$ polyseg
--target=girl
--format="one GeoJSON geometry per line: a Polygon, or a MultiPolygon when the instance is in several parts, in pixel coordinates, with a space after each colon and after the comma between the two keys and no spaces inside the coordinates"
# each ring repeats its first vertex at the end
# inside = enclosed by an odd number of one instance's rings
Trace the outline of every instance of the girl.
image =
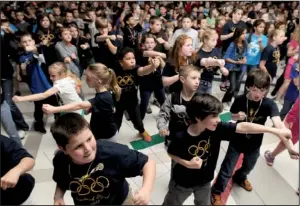
{"type": "Polygon", "coordinates": [[[288,47],[287,56],[289,57],[284,73],[284,80],[283,84],[280,88],[276,96],[276,101],[278,102],[281,100],[289,85],[291,80],[290,75],[291,69],[293,65],[299,58],[299,50],[300,38],[299,40],[300,31],[299,27],[297,27],[291,36],[291,40],[288,45],[288,47]]]}
{"type": "Polygon", "coordinates": [[[116,104],[116,110],[115,121],[119,130],[122,123],[123,115],[124,111],[127,111],[132,122],[135,128],[139,131],[140,135],[144,138],[145,141],[149,142],[151,141],[151,137],[145,129],[140,115],[140,109],[138,104],[137,89],[137,80],[138,76],[147,75],[155,71],[159,66],[161,62],[157,59],[152,59],[147,66],[141,67],[137,67],[134,52],[134,50],[130,48],[124,48],[119,55],[119,63],[115,70],[117,78],[118,84],[122,88],[122,93],[120,99],[116,104]]]}
{"type": "Polygon", "coordinates": [[[201,79],[200,84],[198,90],[199,93],[206,93],[211,94],[212,92],[212,83],[214,76],[214,74],[218,68],[219,67],[221,71],[224,76],[227,76],[229,72],[228,71],[224,66],[225,66],[225,62],[221,57],[221,53],[220,49],[216,48],[217,41],[218,37],[218,35],[215,30],[208,29],[204,31],[202,38],[203,45],[202,46],[198,52],[198,64],[200,68],[203,68],[203,72],[201,75],[201,79]]]}
{"type": "Polygon", "coordinates": [[[90,123],[91,129],[96,139],[105,139],[116,142],[116,137],[118,129],[115,123],[114,118],[114,103],[113,96],[109,90],[113,90],[112,91],[118,101],[120,97],[120,89],[117,83],[116,77],[114,71],[108,68],[104,64],[96,63],[88,66],[87,70],[85,71],[86,75],[86,81],[89,88],[93,88],[97,91],[95,97],[87,101],[83,101],[74,103],[70,102],[69,104],[58,107],[54,107],[50,105],[43,105],[44,112],[48,114],[52,113],[76,111],[77,110],[84,109],[91,112],[91,118],[90,123]]]}
{"type": "Polygon", "coordinates": [[[164,104],[165,98],[165,93],[164,88],[162,83],[162,79],[161,72],[165,65],[163,58],[166,58],[166,55],[163,53],[154,51],[154,50],[156,46],[155,36],[151,34],[147,34],[149,35],[146,35],[143,43],[144,43],[145,50],[143,53],[143,55],[140,60],[140,66],[145,66],[149,64],[153,59],[158,59],[160,63],[158,69],[152,73],[148,74],[139,78],[140,86],[139,84],[141,102],[140,105],[141,119],[143,120],[144,119],[151,94],[154,92],[154,95],[160,105],[164,104]]]}
{"type": "Polygon", "coordinates": [[[206,19],[207,23],[207,26],[212,29],[214,29],[216,24],[216,19],[218,15],[218,11],[217,8],[213,8],[209,10],[209,13],[206,19]]]}
{"type": "Polygon", "coordinates": [[[182,85],[180,81],[179,80],[179,74],[178,74],[180,67],[187,65],[194,64],[196,63],[197,58],[197,54],[193,52],[193,47],[192,38],[185,34],[181,34],[183,35],[178,36],[173,46],[171,52],[170,50],[169,58],[167,61],[162,73],[162,79],[164,87],[169,86],[169,91],[170,93],[174,92],[178,92],[182,90],[182,85]]]}
{"type": "Polygon", "coordinates": [[[246,71],[241,71],[243,72],[240,78],[240,81],[242,81],[243,77],[247,71],[248,74],[253,68],[258,68],[259,63],[263,49],[267,46],[268,40],[268,38],[264,35],[263,34],[265,28],[265,24],[264,20],[260,19],[257,20],[255,20],[253,24],[254,32],[252,31],[248,34],[246,36],[247,41],[248,45],[246,56],[247,62],[247,66],[246,71]]]}
{"type": "Polygon", "coordinates": [[[71,43],[72,38],[71,33],[69,28],[65,27],[61,28],[61,37],[62,41],[56,43],[55,47],[58,57],[59,60],[64,62],[69,69],[74,74],[79,78],[81,77],[80,74],[81,74],[83,70],[80,64],[80,60],[79,60],[77,48],[73,45],[71,43]]]}
{"type": "MultiPolygon", "coordinates": [[[[68,70],[64,63],[60,62],[57,62],[49,66],[49,71],[50,79],[51,79],[53,83],[53,87],[52,87],[44,92],[26,96],[14,96],[13,99],[14,102],[36,101],[40,101],[46,99],[51,96],[54,95],[58,94],[62,100],[63,104],[68,104],[74,102],[82,102],[81,98],[78,95],[79,91],[80,93],[81,84],[80,80],[73,74],[68,70]]],[[[83,114],[82,110],[77,110],[76,113],[83,114]]]]}
{"type": "Polygon", "coordinates": [[[240,81],[240,76],[243,70],[243,67],[247,66],[246,65],[246,57],[247,49],[246,34],[247,30],[244,28],[239,27],[235,29],[233,37],[233,41],[229,46],[225,53],[224,58],[226,62],[225,66],[229,71],[230,88],[227,90],[222,100],[223,103],[225,103],[225,106],[229,106],[231,102],[233,96],[237,96],[238,94],[241,82],[240,81]]]}
{"type": "Polygon", "coordinates": [[[272,32],[269,38],[269,43],[263,50],[259,66],[260,70],[261,69],[264,71],[269,73],[272,79],[276,76],[277,71],[277,67],[279,63],[280,59],[280,54],[279,50],[278,45],[280,45],[286,40],[285,33],[283,30],[279,30],[277,29],[272,32]]]}

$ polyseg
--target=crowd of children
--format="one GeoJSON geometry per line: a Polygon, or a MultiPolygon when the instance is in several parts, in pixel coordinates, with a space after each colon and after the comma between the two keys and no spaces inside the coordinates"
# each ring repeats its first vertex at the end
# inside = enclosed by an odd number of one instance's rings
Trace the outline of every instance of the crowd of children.
{"type": "Polygon", "coordinates": [[[161,107],[157,119],[157,127],[160,135],[165,138],[168,155],[172,158],[170,183],[163,205],[181,205],[193,193],[195,197],[195,205],[223,205],[221,195],[224,191],[230,178],[247,191],[252,191],[252,185],[246,177],[254,168],[259,155],[264,133],[271,133],[279,137],[280,142],[274,150],[265,152],[265,158],[268,165],[272,166],[276,156],[286,148],[293,159],[299,159],[299,151],[292,146],[299,140],[299,111],[298,107],[299,91],[299,2],[293,2],[145,2],[141,1],[135,2],[1,2],[1,123],[9,138],[1,135],[1,163],[6,165],[1,170],[1,182],[2,204],[30,204],[30,194],[34,186],[34,177],[26,173],[34,167],[34,159],[23,147],[21,140],[28,134],[29,126],[15,103],[29,101],[34,102],[34,130],[43,134],[47,133],[43,119],[44,114],[55,114],[55,120],[50,131],[59,149],[55,153],[53,179],[56,183],[54,205],[64,205],[64,194],[69,189],[75,204],[112,204],[143,205],[149,203],[155,177],[155,162],[146,155],[117,143],[124,114],[146,142],[151,142],[151,136],[147,131],[147,124],[142,123],[147,113],[151,113],[150,101],[161,107]],[[222,140],[229,141],[228,149],[215,184],[211,186],[222,140]],[[143,175],[143,186],[133,194],[125,178],[143,175]],[[82,87],[84,77],[89,88],[95,89],[95,97],[86,100],[82,87]],[[222,80],[219,86],[224,95],[221,101],[211,92],[218,79],[222,80]],[[221,122],[219,115],[224,110],[231,111],[232,123],[221,122]],[[20,93],[19,82],[26,82],[32,94],[25,96],[20,93]],[[244,155],[242,167],[233,174],[235,166],[241,153],[244,155]],[[267,98],[271,84],[277,82],[271,94],[272,98],[267,98]],[[268,117],[272,120],[273,127],[264,126],[268,117]],[[280,77],[276,78],[281,64],[284,68],[280,77]],[[90,113],[91,117],[89,124],[83,116],[90,113]],[[246,79],[244,90],[240,90],[245,75],[246,79]],[[284,105],[280,112],[276,103],[284,105]]]}

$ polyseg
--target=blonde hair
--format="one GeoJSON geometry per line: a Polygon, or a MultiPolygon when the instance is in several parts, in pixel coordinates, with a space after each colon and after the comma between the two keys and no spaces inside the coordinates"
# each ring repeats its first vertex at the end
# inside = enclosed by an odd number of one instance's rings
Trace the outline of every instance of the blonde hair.
{"type": "Polygon", "coordinates": [[[97,18],[95,22],[95,25],[96,29],[101,29],[108,28],[108,22],[109,24],[108,19],[104,18],[97,18]]]}
{"type": "Polygon", "coordinates": [[[73,79],[75,81],[76,87],[77,87],[81,88],[82,86],[81,80],[74,74],[69,70],[65,64],[66,63],[60,62],[56,62],[54,63],[49,66],[49,70],[52,69],[56,69],[59,75],[63,75],[62,74],[73,79]]]}
{"type": "Polygon", "coordinates": [[[114,71],[103,64],[99,63],[97,63],[89,65],[87,69],[92,73],[100,80],[101,80],[102,84],[107,85],[109,85],[109,88],[113,91],[116,96],[116,100],[119,101],[121,94],[121,90],[118,84],[116,76],[114,71]]]}
{"type": "Polygon", "coordinates": [[[298,27],[296,27],[294,31],[291,35],[291,39],[296,40],[294,41],[298,42],[299,45],[300,43],[300,36],[299,38],[300,32],[300,28],[298,27]]]}
{"type": "Polygon", "coordinates": [[[274,37],[280,35],[280,34],[284,34],[285,36],[285,32],[283,30],[279,29],[276,29],[272,31],[271,32],[269,36],[269,42],[272,42],[274,37]]]}
{"type": "Polygon", "coordinates": [[[202,34],[202,36],[201,40],[204,44],[204,40],[209,40],[210,38],[215,36],[216,34],[217,36],[217,32],[215,30],[211,29],[205,29],[202,34]]]}
{"type": "Polygon", "coordinates": [[[201,75],[201,69],[199,67],[192,65],[185,65],[187,66],[182,66],[179,70],[179,76],[181,76],[185,78],[186,78],[191,71],[196,71],[200,73],[201,75]]]}

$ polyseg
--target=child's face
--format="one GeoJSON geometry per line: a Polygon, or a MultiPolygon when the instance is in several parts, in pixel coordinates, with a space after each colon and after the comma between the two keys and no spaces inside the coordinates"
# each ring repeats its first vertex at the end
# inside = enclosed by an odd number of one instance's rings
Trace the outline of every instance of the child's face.
{"type": "Polygon", "coordinates": [[[53,11],[56,16],[60,16],[61,14],[61,12],[59,8],[53,8],[53,11]]]}
{"type": "Polygon", "coordinates": [[[108,35],[108,26],[107,28],[103,28],[99,29],[100,34],[103,35],[103,34],[108,35]]]}
{"type": "Polygon", "coordinates": [[[193,44],[192,39],[188,38],[190,39],[186,39],[184,44],[181,49],[181,55],[183,56],[187,56],[185,57],[190,56],[191,56],[193,51],[193,44]]]}
{"type": "Polygon", "coordinates": [[[73,14],[68,12],[67,14],[66,12],[66,17],[65,17],[67,22],[69,23],[73,21],[73,14]]]}
{"type": "Polygon", "coordinates": [[[161,31],[162,26],[162,22],[158,20],[157,20],[152,24],[150,24],[150,29],[155,33],[157,33],[161,31]]]}
{"type": "Polygon", "coordinates": [[[23,21],[24,17],[23,13],[21,12],[17,12],[16,15],[17,20],[22,21],[23,21]]]}
{"type": "Polygon", "coordinates": [[[94,11],[90,11],[89,13],[88,11],[88,16],[90,20],[95,21],[96,19],[96,13],[94,11]]]}
{"type": "Polygon", "coordinates": [[[214,34],[216,35],[211,36],[209,39],[205,40],[204,41],[205,44],[210,48],[215,48],[217,44],[218,36],[218,34],[214,34]]]}
{"type": "Polygon", "coordinates": [[[260,89],[254,86],[253,86],[248,89],[249,93],[250,99],[257,102],[261,100],[263,97],[264,99],[264,97],[268,91],[267,89],[260,89]]]}
{"type": "Polygon", "coordinates": [[[166,8],[164,7],[160,7],[160,13],[161,15],[165,15],[166,13],[166,8]]]}
{"type": "Polygon", "coordinates": [[[190,72],[189,72],[186,78],[181,76],[180,79],[183,84],[183,87],[190,91],[196,92],[199,86],[200,80],[200,72],[196,71],[192,71],[190,72]]]}
{"type": "Polygon", "coordinates": [[[127,24],[131,26],[135,25],[136,20],[135,19],[134,17],[130,17],[127,22],[127,24]]]}
{"type": "Polygon", "coordinates": [[[132,52],[128,52],[120,62],[120,63],[124,70],[129,70],[134,69],[134,68],[136,65],[136,60],[134,54],[132,52]]]}
{"type": "Polygon", "coordinates": [[[145,41],[144,45],[147,51],[151,51],[154,50],[154,49],[156,45],[155,40],[152,38],[146,38],[145,41]]]}
{"type": "Polygon", "coordinates": [[[156,14],[156,12],[154,8],[150,8],[149,11],[151,15],[151,16],[155,16],[156,14]]]}
{"type": "Polygon", "coordinates": [[[62,40],[66,42],[71,42],[72,38],[72,36],[70,30],[68,29],[69,30],[64,30],[61,34],[62,40]]]}
{"type": "Polygon", "coordinates": [[[223,19],[219,21],[219,26],[220,28],[224,26],[226,22],[225,19],[223,19]]]}
{"type": "Polygon", "coordinates": [[[285,38],[285,34],[283,31],[281,32],[276,36],[274,36],[274,41],[275,41],[277,45],[281,45],[287,38],[286,36],[285,38]]]}
{"type": "Polygon", "coordinates": [[[79,34],[77,28],[73,27],[72,27],[71,26],[70,31],[72,38],[77,38],[79,34]]]}
{"type": "Polygon", "coordinates": [[[48,17],[44,17],[41,21],[42,22],[40,22],[42,27],[45,28],[49,28],[50,26],[50,21],[48,17]]]}
{"type": "Polygon", "coordinates": [[[247,31],[245,29],[240,37],[240,40],[245,40],[246,38],[247,31]]]}
{"type": "Polygon", "coordinates": [[[79,16],[79,11],[78,10],[74,10],[73,13],[74,18],[78,18],[79,16]]]}
{"type": "Polygon", "coordinates": [[[74,163],[80,165],[90,163],[95,159],[97,148],[97,146],[95,138],[90,130],[91,129],[85,129],[82,131],[78,133],[80,134],[75,135],[69,139],[69,141],[65,149],[60,148],[63,152],[71,158],[74,163]]]}
{"type": "Polygon", "coordinates": [[[34,39],[33,41],[32,37],[28,36],[24,36],[24,38],[23,36],[20,42],[21,45],[24,50],[28,47],[33,47],[35,44],[34,39]]]}
{"type": "Polygon", "coordinates": [[[241,20],[244,22],[247,22],[248,16],[247,15],[243,15],[241,20]]]}
{"type": "Polygon", "coordinates": [[[256,27],[255,26],[255,31],[257,31],[257,33],[262,34],[263,34],[265,29],[265,25],[266,24],[262,23],[261,24],[256,27]]]}
{"type": "Polygon", "coordinates": [[[192,25],[191,19],[189,18],[183,18],[182,23],[182,28],[185,29],[190,29],[192,25]]]}
{"type": "Polygon", "coordinates": [[[215,131],[219,122],[221,121],[219,117],[219,115],[208,115],[206,118],[201,121],[201,124],[205,126],[205,128],[211,131],[215,131]]]}
{"type": "Polygon", "coordinates": [[[108,32],[111,32],[112,30],[112,24],[110,23],[108,23],[108,32]]]}
{"type": "Polygon", "coordinates": [[[239,21],[241,20],[242,14],[242,10],[238,10],[234,13],[233,14],[232,16],[234,20],[238,22],[239,21]]]}
{"type": "Polygon", "coordinates": [[[206,19],[202,19],[200,23],[200,28],[203,29],[207,27],[207,23],[206,19]]]}
{"type": "Polygon", "coordinates": [[[262,18],[265,22],[269,22],[269,15],[270,14],[266,13],[262,15],[261,20],[262,18]]]}
{"type": "Polygon", "coordinates": [[[54,82],[60,79],[61,79],[61,75],[58,73],[57,69],[51,68],[49,68],[49,75],[52,82],[54,82]]]}

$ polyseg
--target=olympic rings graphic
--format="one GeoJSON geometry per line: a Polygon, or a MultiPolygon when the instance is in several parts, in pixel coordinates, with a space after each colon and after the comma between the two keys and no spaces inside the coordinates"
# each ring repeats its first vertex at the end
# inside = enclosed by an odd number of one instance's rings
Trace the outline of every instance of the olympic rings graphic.
{"type": "MultiPolygon", "coordinates": [[[[197,144],[199,145],[193,145],[188,148],[188,150],[189,154],[190,154],[195,157],[197,156],[201,158],[202,157],[206,154],[209,153],[210,145],[210,137],[207,142],[206,140],[202,140],[197,144]]],[[[205,161],[208,159],[206,158],[204,159],[202,160],[205,161]]]]}
{"type": "Polygon", "coordinates": [[[90,194],[91,192],[95,193],[99,193],[103,192],[105,188],[108,188],[110,184],[108,179],[107,178],[103,176],[99,176],[96,180],[96,182],[94,179],[90,177],[86,178],[81,181],[79,179],[77,182],[77,180],[70,182],[69,188],[70,186],[71,193],[76,193],[80,196],[84,196],[90,194]]]}

